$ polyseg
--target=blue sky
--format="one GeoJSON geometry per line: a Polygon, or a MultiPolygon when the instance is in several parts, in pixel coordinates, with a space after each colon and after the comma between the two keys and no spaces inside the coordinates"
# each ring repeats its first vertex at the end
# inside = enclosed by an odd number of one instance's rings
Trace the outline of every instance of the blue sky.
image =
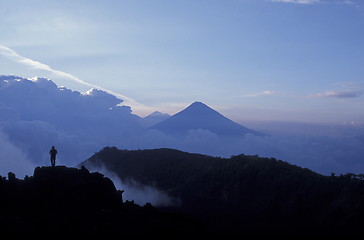
{"type": "Polygon", "coordinates": [[[0,74],[14,74],[26,77],[43,76],[51,78],[58,84],[76,90],[85,91],[92,87],[102,88],[126,99],[125,104],[131,105],[134,112],[142,116],[157,110],[173,114],[195,101],[201,101],[213,107],[229,117],[239,122],[250,120],[268,120],[331,123],[341,123],[347,121],[364,122],[364,1],[360,0],[205,0],[164,1],[160,0],[105,0],[101,1],[79,0],[64,1],[40,0],[0,0],[0,74]]]}

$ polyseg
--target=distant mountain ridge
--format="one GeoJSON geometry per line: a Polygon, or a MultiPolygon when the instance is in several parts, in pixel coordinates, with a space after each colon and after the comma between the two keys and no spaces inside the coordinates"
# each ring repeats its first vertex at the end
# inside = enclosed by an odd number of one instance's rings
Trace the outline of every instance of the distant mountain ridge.
{"type": "Polygon", "coordinates": [[[142,119],[141,124],[146,127],[150,127],[158,123],[163,121],[171,116],[171,115],[164,113],[158,112],[160,111],[156,111],[143,118],[142,119]]]}
{"type": "Polygon", "coordinates": [[[229,119],[210,107],[205,104],[201,102],[193,102],[190,106],[161,122],[151,127],[151,129],[154,129],[166,134],[175,135],[186,135],[189,130],[206,130],[218,135],[219,136],[240,137],[246,134],[261,135],[265,135],[263,134],[245,127],[229,119]]]}

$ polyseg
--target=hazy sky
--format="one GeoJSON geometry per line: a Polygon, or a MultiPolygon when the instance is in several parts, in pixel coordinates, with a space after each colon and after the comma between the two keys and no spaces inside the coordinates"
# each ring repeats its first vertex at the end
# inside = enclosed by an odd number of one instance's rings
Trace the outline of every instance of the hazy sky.
{"type": "Polygon", "coordinates": [[[0,0],[0,74],[14,74],[26,77],[43,76],[54,79],[57,84],[76,90],[85,91],[92,87],[105,89],[127,99],[134,112],[142,116],[156,110],[173,114],[195,101],[201,101],[213,107],[236,121],[253,120],[271,120],[340,123],[346,121],[364,122],[364,0],[183,0],[179,1],[161,0],[104,0],[100,1],[82,0],[22,0],[0,0]]]}

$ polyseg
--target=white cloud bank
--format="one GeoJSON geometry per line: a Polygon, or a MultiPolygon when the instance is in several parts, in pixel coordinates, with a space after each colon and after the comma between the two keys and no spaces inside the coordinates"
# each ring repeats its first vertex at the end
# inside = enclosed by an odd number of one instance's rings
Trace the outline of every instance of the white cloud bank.
{"type": "Polygon", "coordinates": [[[121,100],[106,92],[94,89],[83,94],[66,88],[59,88],[50,80],[43,78],[28,79],[14,76],[0,76],[0,128],[8,135],[11,142],[26,153],[32,161],[42,165],[49,164],[49,158],[48,153],[50,146],[54,145],[60,149],[57,163],[71,165],[83,160],[107,144],[109,138],[111,143],[125,144],[133,131],[137,132],[139,128],[138,123],[139,117],[131,113],[130,106],[119,106],[121,100]]]}
{"type": "Polygon", "coordinates": [[[50,74],[50,78],[55,77],[65,79],[89,87],[102,90],[112,95],[113,95],[122,100],[124,104],[133,107],[134,110],[143,112],[149,108],[133,99],[119,93],[114,92],[110,90],[94,84],[87,82],[76,77],[68,73],[58,70],[51,68],[50,66],[23,56],[18,53],[12,49],[0,44],[0,55],[1,55],[11,60],[24,65],[32,68],[38,70],[44,71],[50,74]]]}
{"type": "Polygon", "coordinates": [[[0,130],[0,176],[7,176],[8,172],[12,172],[16,174],[18,178],[22,178],[26,175],[32,175],[35,166],[28,158],[22,149],[18,148],[14,144],[10,142],[8,136],[0,130]]]}

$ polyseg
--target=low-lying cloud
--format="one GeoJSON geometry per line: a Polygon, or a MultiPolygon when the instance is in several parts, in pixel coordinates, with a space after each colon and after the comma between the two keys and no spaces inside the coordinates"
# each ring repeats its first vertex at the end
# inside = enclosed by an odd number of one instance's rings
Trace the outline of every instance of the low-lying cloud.
{"type": "Polygon", "coordinates": [[[146,203],[150,203],[154,206],[158,207],[165,206],[175,206],[179,204],[179,202],[177,199],[173,199],[165,193],[159,190],[154,186],[148,185],[144,185],[139,183],[133,179],[122,180],[113,172],[109,170],[104,166],[98,167],[88,164],[87,167],[90,171],[99,172],[105,176],[112,180],[117,190],[124,190],[123,197],[123,201],[127,200],[132,201],[140,205],[145,205],[146,203]]]}
{"type": "Polygon", "coordinates": [[[364,143],[353,137],[305,136],[301,135],[293,136],[256,136],[251,134],[247,134],[240,138],[222,138],[207,130],[191,130],[188,135],[181,139],[166,135],[155,130],[150,130],[141,137],[139,141],[140,145],[139,148],[173,148],[185,151],[211,155],[216,156],[228,157],[240,154],[257,155],[264,157],[273,157],[303,167],[308,168],[317,172],[327,175],[331,173],[345,173],[349,172],[358,173],[364,172],[364,164],[363,160],[364,152],[364,143]]]}
{"type": "Polygon", "coordinates": [[[26,154],[19,148],[10,142],[8,137],[0,128],[0,176],[7,176],[8,172],[16,173],[17,177],[22,178],[26,175],[32,175],[34,168],[34,164],[28,159],[26,154]]]}

